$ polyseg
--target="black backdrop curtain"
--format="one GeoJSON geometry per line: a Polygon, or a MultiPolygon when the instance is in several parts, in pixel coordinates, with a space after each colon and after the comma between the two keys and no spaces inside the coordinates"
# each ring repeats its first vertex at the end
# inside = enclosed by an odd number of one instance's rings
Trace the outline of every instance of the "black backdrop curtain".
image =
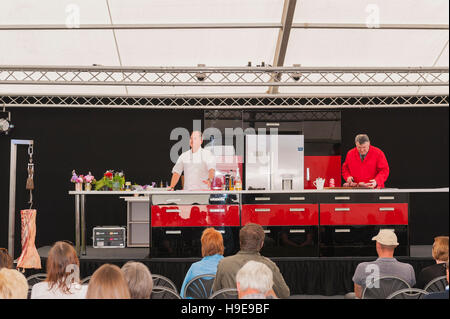
{"type": "MultiPolygon", "coordinates": [[[[74,242],[74,198],[67,193],[74,186],[70,182],[71,172],[74,168],[80,175],[91,171],[98,179],[108,169],[123,169],[129,181],[141,184],[170,179],[170,172],[173,164],[170,160],[170,149],[177,141],[170,141],[170,132],[177,127],[192,129],[194,119],[203,119],[203,110],[164,110],[118,109],[10,108],[15,126],[10,135],[0,135],[0,247],[7,247],[8,219],[10,139],[33,139],[35,143],[35,188],[34,196],[35,206],[38,210],[36,246],[42,247],[64,239],[74,242]]],[[[449,137],[448,108],[405,108],[391,109],[342,109],[342,155],[354,146],[355,134],[366,132],[371,139],[372,144],[381,148],[387,156],[391,171],[386,187],[409,188],[448,187],[449,137]]],[[[126,225],[126,204],[118,198],[90,198],[87,204],[87,238],[91,237],[92,227],[103,225],[126,225]]],[[[25,189],[27,154],[25,147],[18,151],[16,207],[17,211],[25,207],[28,200],[25,189]]],[[[435,225],[439,225],[441,235],[448,235],[448,192],[446,196],[447,207],[443,214],[437,213],[434,205],[428,209],[433,209],[433,223],[426,225],[430,229],[435,225]]],[[[15,251],[20,254],[20,220],[17,213],[15,251]]],[[[420,236],[425,241],[418,244],[432,244],[432,231],[420,236]]],[[[426,204],[422,204],[425,215],[427,212],[426,204]]]]}

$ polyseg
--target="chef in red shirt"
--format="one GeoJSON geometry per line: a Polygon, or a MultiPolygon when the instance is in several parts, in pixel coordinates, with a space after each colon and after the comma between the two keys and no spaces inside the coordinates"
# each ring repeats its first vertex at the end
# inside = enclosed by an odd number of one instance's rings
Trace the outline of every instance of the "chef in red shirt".
{"type": "Polygon", "coordinates": [[[363,134],[356,135],[355,141],[356,147],[352,149],[348,152],[342,168],[342,176],[346,182],[343,186],[349,186],[353,187],[362,186],[372,188],[384,188],[384,184],[389,175],[389,168],[388,163],[384,154],[379,148],[370,145],[370,141],[367,135],[363,134]]]}

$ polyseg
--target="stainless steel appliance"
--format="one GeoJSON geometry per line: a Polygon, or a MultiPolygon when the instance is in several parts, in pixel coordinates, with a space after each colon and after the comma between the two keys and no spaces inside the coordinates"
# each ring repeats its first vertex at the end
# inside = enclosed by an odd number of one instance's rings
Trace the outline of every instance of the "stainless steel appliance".
{"type": "Polygon", "coordinates": [[[246,189],[283,190],[283,179],[285,188],[289,185],[292,190],[300,190],[304,189],[304,135],[285,135],[271,134],[267,135],[257,134],[252,135],[246,135],[245,140],[246,144],[245,161],[246,189]]]}

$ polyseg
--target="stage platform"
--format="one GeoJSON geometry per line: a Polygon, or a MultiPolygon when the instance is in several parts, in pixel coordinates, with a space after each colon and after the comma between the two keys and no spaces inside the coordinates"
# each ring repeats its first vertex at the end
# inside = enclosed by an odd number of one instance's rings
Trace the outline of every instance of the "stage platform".
{"type": "MultiPolygon", "coordinates": [[[[315,295],[330,296],[341,295],[353,291],[352,277],[357,266],[360,262],[373,260],[377,257],[311,257],[307,258],[291,257],[272,258],[279,268],[291,290],[291,295],[315,295]]],[[[120,267],[129,260],[139,261],[147,265],[152,273],[163,275],[171,279],[180,290],[186,272],[192,263],[202,258],[148,258],[149,248],[93,248],[88,245],[85,257],[80,255],[80,274],[81,278],[92,275],[94,271],[104,263],[111,263],[120,267]]],[[[431,253],[431,246],[411,246],[411,257],[395,257],[400,261],[410,263],[414,268],[417,276],[423,268],[434,263],[431,253]]],[[[45,272],[45,266],[50,246],[45,246],[38,249],[41,258],[43,270],[27,270],[27,275],[32,273],[45,272]]]]}

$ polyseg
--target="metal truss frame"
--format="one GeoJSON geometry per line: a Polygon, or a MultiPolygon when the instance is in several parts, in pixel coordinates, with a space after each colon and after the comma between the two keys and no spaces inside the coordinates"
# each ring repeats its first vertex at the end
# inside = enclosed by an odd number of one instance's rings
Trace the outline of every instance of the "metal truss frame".
{"type": "Polygon", "coordinates": [[[0,106],[9,107],[43,107],[50,108],[54,107],[67,108],[110,108],[173,109],[331,109],[354,108],[387,108],[410,107],[449,107],[449,95],[370,95],[345,95],[341,96],[299,95],[196,95],[175,96],[171,95],[163,96],[129,96],[125,95],[111,96],[87,95],[83,96],[75,95],[0,95],[0,106]]]}
{"type": "Polygon", "coordinates": [[[258,86],[399,86],[449,86],[449,81],[448,67],[365,68],[343,67],[133,67],[75,66],[0,66],[0,84],[67,85],[131,86],[258,86]]]}

